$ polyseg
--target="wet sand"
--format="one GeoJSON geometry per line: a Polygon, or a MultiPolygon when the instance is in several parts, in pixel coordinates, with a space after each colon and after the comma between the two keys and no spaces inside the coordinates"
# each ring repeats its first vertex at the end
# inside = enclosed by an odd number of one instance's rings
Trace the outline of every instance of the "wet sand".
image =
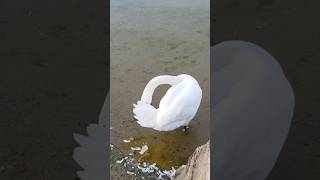
{"type": "MultiPolygon", "coordinates": [[[[183,154],[182,161],[177,164],[185,163],[196,147],[205,143],[209,138],[209,127],[210,117],[209,100],[210,88],[209,40],[209,6],[190,6],[193,4],[181,6],[178,4],[166,4],[170,1],[165,1],[161,3],[152,3],[142,0],[137,2],[125,1],[121,3],[115,1],[111,1],[111,95],[111,120],[110,124],[111,128],[110,136],[111,143],[119,147],[123,144],[123,140],[132,137],[148,143],[151,148],[153,143],[163,147],[157,150],[167,152],[163,155],[175,160],[174,157],[183,154]],[[158,75],[168,74],[172,75],[185,74],[193,75],[198,81],[203,91],[203,98],[198,113],[190,125],[190,134],[184,135],[180,128],[170,134],[157,132],[151,129],[141,127],[134,121],[132,109],[133,104],[140,100],[143,90],[148,81],[158,75]],[[175,144],[170,152],[164,148],[170,148],[171,144],[175,144]],[[180,148],[182,152],[176,152],[180,148]]],[[[155,91],[153,104],[157,107],[168,86],[163,86],[155,91]]],[[[201,3],[206,3],[206,1],[201,1],[201,3]]]]}
{"type": "Polygon", "coordinates": [[[284,71],[294,90],[296,101],[295,114],[288,138],[277,162],[268,180],[289,179],[320,179],[320,175],[319,171],[320,167],[320,125],[318,108],[320,104],[320,98],[319,94],[320,90],[319,62],[320,19],[319,2],[307,0],[305,1],[295,1],[263,0],[257,1],[251,0],[244,2],[236,0],[217,0],[214,4],[214,22],[211,36],[214,44],[227,40],[232,40],[236,39],[248,41],[255,43],[261,46],[271,53],[280,63],[284,71]]]}

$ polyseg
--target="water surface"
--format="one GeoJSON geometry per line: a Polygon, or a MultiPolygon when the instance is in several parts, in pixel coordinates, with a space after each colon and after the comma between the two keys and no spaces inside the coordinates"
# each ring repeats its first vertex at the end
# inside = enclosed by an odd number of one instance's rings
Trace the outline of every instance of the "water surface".
{"type": "MultiPolygon", "coordinates": [[[[110,140],[112,145],[119,148],[124,153],[129,153],[130,147],[137,146],[148,145],[149,149],[143,157],[135,156],[138,161],[146,161],[157,164],[161,169],[170,169],[170,167],[176,167],[186,163],[188,158],[197,146],[204,144],[209,138],[209,121],[210,117],[209,100],[210,85],[209,40],[210,33],[209,30],[209,1],[205,0],[195,1],[172,1],[166,0],[162,1],[142,0],[123,0],[121,1],[111,0],[111,26],[110,30],[111,70],[111,91],[110,95],[111,105],[110,111],[111,123],[110,140]],[[185,134],[180,128],[171,132],[160,132],[150,129],[141,127],[135,121],[132,110],[133,106],[140,98],[144,88],[148,81],[154,77],[163,74],[177,75],[180,74],[189,74],[197,79],[203,91],[203,98],[198,112],[195,118],[191,121],[189,133],[185,134]],[[124,143],[123,140],[133,138],[130,143],[124,143]]],[[[152,104],[157,107],[168,86],[162,86],[156,90],[152,104]]],[[[111,173],[113,177],[117,176],[115,172],[111,168],[111,173]]]]}

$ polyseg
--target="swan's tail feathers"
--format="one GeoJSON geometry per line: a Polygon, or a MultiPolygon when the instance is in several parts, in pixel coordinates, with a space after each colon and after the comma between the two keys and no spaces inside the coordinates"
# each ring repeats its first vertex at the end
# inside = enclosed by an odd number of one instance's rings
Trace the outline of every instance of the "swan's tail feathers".
{"type": "Polygon", "coordinates": [[[151,105],[141,101],[138,101],[137,104],[133,104],[134,108],[133,107],[134,117],[138,120],[137,122],[143,127],[154,128],[156,124],[157,110],[152,106],[151,105]]]}

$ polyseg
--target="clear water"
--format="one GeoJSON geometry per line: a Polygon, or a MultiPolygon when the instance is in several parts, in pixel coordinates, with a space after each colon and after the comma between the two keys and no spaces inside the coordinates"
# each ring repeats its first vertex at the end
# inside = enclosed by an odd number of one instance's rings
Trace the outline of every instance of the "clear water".
{"type": "MultiPolygon", "coordinates": [[[[175,1],[169,0],[158,1],[150,0],[111,0],[111,11],[110,46],[111,54],[111,105],[110,114],[111,120],[110,124],[111,128],[110,135],[112,144],[123,152],[129,154],[130,147],[142,146],[144,144],[148,145],[149,149],[144,155],[133,155],[137,162],[146,161],[150,163],[156,163],[159,168],[164,169],[171,169],[170,167],[177,167],[186,163],[188,158],[197,146],[204,144],[209,138],[210,106],[209,108],[210,78],[209,48],[210,36],[210,9],[208,0],[190,1],[192,0],[179,0],[175,1]],[[184,73],[189,74],[197,79],[203,91],[203,99],[196,117],[191,121],[190,130],[186,135],[180,128],[174,131],[168,132],[160,132],[150,129],[141,127],[134,121],[132,110],[132,104],[136,103],[140,98],[143,90],[149,80],[158,75],[168,74],[175,75],[184,73]],[[134,140],[129,143],[124,143],[123,139],[129,139],[131,136],[134,140]]],[[[154,107],[158,104],[168,87],[164,86],[157,89],[154,95],[154,107]]],[[[115,172],[112,176],[116,176],[115,172]]]]}

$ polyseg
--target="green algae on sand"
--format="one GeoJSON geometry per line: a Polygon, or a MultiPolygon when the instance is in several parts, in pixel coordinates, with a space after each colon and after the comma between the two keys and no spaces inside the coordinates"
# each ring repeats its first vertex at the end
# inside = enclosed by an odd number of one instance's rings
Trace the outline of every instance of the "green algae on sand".
{"type": "Polygon", "coordinates": [[[148,149],[145,153],[141,154],[137,151],[133,151],[135,159],[139,162],[146,162],[151,164],[155,163],[162,170],[168,170],[172,168],[177,168],[186,163],[189,157],[192,153],[196,146],[191,140],[189,135],[181,131],[181,129],[176,129],[178,130],[167,132],[160,132],[149,134],[136,136],[133,140],[128,143],[123,143],[120,147],[123,151],[128,153],[132,152],[131,148],[141,147],[147,144],[148,149]]]}

